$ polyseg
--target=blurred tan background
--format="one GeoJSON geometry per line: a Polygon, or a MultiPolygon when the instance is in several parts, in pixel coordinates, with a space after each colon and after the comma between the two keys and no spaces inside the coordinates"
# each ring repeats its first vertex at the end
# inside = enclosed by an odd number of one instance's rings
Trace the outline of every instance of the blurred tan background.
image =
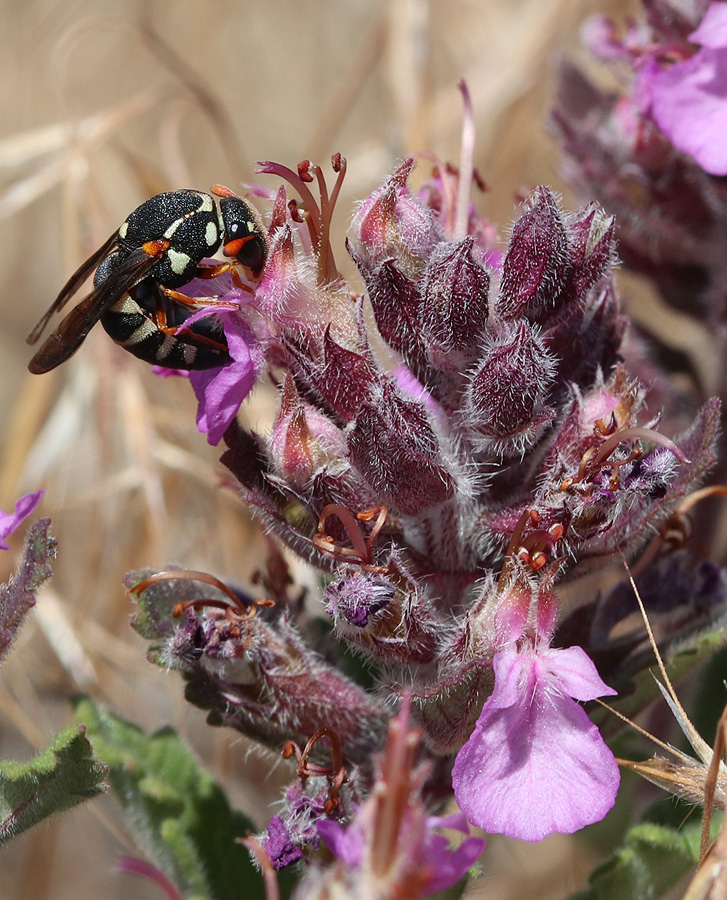
{"type": "MultiPolygon", "coordinates": [[[[183,703],[181,680],[147,664],[142,641],[128,627],[130,605],[119,579],[134,566],[175,562],[248,585],[262,554],[260,537],[232,493],[221,489],[217,454],[194,428],[195,403],[186,382],[156,379],[149,368],[113,346],[99,326],[73,360],[52,374],[31,378],[24,369],[33,352],[23,340],[73,270],[148,196],[161,190],[224,183],[235,189],[253,180],[254,161],[271,159],[293,166],[307,157],[325,165],[336,150],[348,158],[347,178],[335,221],[341,240],[355,199],[364,197],[407,151],[428,150],[457,163],[462,109],[457,83],[464,76],[472,94],[477,130],[476,164],[490,190],[479,198],[479,211],[504,227],[511,221],[515,198],[540,182],[564,191],[567,206],[575,202],[558,178],[557,155],[545,129],[555,62],[566,47],[577,53],[579,25],[587,15],[608,10],[621,17],[628,5],[606,0],[265,0],[188,0],[108,3],[97,0],[28,0],[0,5],[0,267],[2,455],[0,459],[0,508],[9,509],[20,493],[46,487],[40,514],[52,516],[59,547],[56,573],[0,673],[0,756],[24,758],[36,751],[69,719],[68,693],[81,688],[150,730],[171,722],[228,789],[231,801],[265,821],[267,805],[293,771],[252,752],[236,734],[207,729],[202,713],[183,703]]],[[[1,852],[1,900],[159,897],[156,887],[109,872],[116,854],[134,851],[110,798],[101,799],[23,837],[1,852]]],[[[495,843],[476,895],[490,898],[561,897],[580,885],[593,860],[579,843],[557,838],[539,849],[495,843]]],[[[242,410],[247,421],[264,430],[271,419],[270,395],[261,390],[242,410]]],[[[14,566],[20,543],[0,558],[2,580],[14,566]]]]}

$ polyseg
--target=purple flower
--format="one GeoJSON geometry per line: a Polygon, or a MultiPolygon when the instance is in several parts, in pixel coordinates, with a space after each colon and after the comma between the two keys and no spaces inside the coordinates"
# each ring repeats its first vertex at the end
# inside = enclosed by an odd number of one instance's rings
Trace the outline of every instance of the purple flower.
{"type": "Polygon", "coordinates": [[[655,64],[647,65],[642,73],[641,82],[651,100],[651,111],[656,123],[677,149],[692,156],[704,170],[713,175],[727,175],[727,144],[723,138],[727,129],[727,2],[714,2],[708,8],[700,25],[688,38],[701,47],[693,56],[668,68],[660,68],[655,64]]]}
{"type": "Polygon", "coordinates": [[[34,493],[28,494],[20,498],[15,504],[14,510],[11,514],[0,510],[0,549],[8,550],[9,546],[5,540],[8,536],[16,530],[22,522],[25,519],[33,512],[38,505],[45,491],[41,490],[34,493]]]}
{"type": "Polygon", "coordinates": [[[575,700],[584,701],[616,693],[602,681],[590,659],[580,647],[554,649],[541,636],[511,643],[494,655],[495,688],[485,705],[472,735],[456,757],[452,780],[458,804],[471,822],[489,833],[500,833],[531,842],[538,841],[555,832],[572,833],[589,824],[601,820],[614,803],[619,783],[619,767],[595,726],[575,700]]]}
{"type": "MultiPolygon", "coordinates": [[[[485,843],[483,839],[475,837],[467,837],[455,850],[446,837],[434,832],[439,828],[446,828],[468,834],[468,827],[464,815],[455,814],[447,817],[429,817],[421,821],[410,833],[406,817],[403,824],[401,839],[407,843],[420,830],[424,837],[417,849],[415,869],[425,877],[422,892],[414,895],[423,897],[443,891],[452,886],[470,870],[484,849],[485,843]]],[[[347,867],[354,870],[364,865],[367,839],[365,829],[355,822],[346,829],[333,819],[322,819],[317,824],[318,831],[336,858],[345,863],[347,867]]]]}
{"type": "Polygon", "coordinates": [[[200,432],[207,435],[208,443],[215,446],[219,443],[228,426],[236,416],[240,406],[255,384],[262,368],[263,358],[253,331],[243,317],[234,310],[217,310],[216,314],[223,326],[228,349],[232,362],[225,366],[204,370],[190,371],[190,380],[199,404],[196,422],[200,432]]]}
{"type": "Polygon", "coordinates": [[[328,818],[317,821],[318,832],[336,857],[344,863],[347,877],[356,886],[349,895],[363,898],[403,896],[414,898],[426,897],[450,887],[467,874],[485,847],[484,839],[469,836],[454,850],[445,836],[435,833],[438,828],[456,829],[466,834],[469,829],[464,816],[457,814],[443,818],[427,816],[419,791],[423,772],[411,769],[420,734],[409,726],[409,699],[405,697],[399,713],[390,724],[388,742],[382,761],[382,771],[369,797],[358,809],[347,828],[328,818]]]}

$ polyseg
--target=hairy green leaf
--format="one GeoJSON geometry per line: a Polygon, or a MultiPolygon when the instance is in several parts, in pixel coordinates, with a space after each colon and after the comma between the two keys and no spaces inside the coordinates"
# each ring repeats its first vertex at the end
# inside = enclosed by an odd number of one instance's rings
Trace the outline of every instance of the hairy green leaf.
{"type": "Polygon", "coordinates": [[[9,760],[0,761],[0,843],[35,825],[48,816],[71,808],[103,791],[107,768],[92,757],[92,747],[86,737],[84,726],[74,725],[62,730],[44,751],[27,763],[9,760]]]}
{"type": "Polygon", "coordinates": [[[136,726],[114,715],[84,696],[75,699],[77,720],[85,722],[98,754],[110,767],[109,779],[111,786],[125,810],[139,846],[152,862],[176,884],[185,897],[209,900],[253,900],[264,897],[262,878],[252,865],[248,851],[234,841],[256,828],[243,813],[231,810],[222,789],[198,763],[171,728],[163,728],[149,736],[136,726]]]}

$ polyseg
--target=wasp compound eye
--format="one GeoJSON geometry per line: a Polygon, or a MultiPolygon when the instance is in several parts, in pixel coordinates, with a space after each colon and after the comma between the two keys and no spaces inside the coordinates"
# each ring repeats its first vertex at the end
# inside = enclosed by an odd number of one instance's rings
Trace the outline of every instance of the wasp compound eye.
{"type": "Polygon", "coordinates": [[[254,276],[259,276],[265,263],[268,247],[267,235],[259,213],[251,204],[237,196],[222,197],[220,204],[224,233],[224,250],[226,255],[235,258],[238,263],[250,269],[254,276]]]}

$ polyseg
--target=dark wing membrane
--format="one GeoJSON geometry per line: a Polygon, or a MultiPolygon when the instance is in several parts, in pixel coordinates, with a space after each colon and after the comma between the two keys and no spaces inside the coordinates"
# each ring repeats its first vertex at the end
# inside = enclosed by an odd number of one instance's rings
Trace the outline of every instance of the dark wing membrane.
{"type": "Polygon", "coordinates": [[[60,311],[79,289],[91,273],[110,252],[118,240],[118,232],[114,232],[102,246],[73,273],[61,290],[56,299],[25,340],[30,345],[36,343],[51,317],[55,312],[60,311]]]}
{"type": "Polygon", "coordinates": [[[151,256],[140,248],[133,252],[113,270],[112,276],[105,280],[67,314],[58,327],[46,340],[27,366],[32,374],[41,374],[47,372],[64,362],[76,351],[91,329],[100,319],[125,293],[142,280],[162,255],[163,251],[151,256]]]}

